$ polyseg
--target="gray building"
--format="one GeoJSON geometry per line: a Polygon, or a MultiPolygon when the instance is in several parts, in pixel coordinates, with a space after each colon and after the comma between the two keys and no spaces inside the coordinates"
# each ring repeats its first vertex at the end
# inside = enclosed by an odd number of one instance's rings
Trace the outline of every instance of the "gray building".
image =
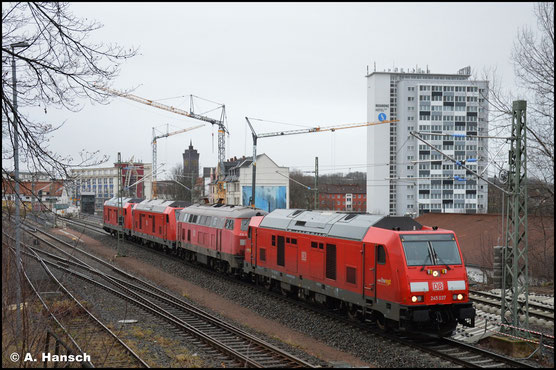
{"type": "Polygon", "coordinates": [[[400,120],[396,122],[368,127],[367,136],[367,212],[380,214],[417,216],[429,212],[461,213],[487,213],[487,183],[447,158],[446,155],[479,173],[483,172],[488,162],[488,140],[482,136],[488,136],[488,81],[470,81],[470,67],[466,67],[453,74],[434,74],[418,68],[408,71],[396,68],[392,71],[374,72],[367,75],[368,89],[368,121],[400,120]],[[418,133],[430,146],[412,136],[410,132],[418,133]]]}

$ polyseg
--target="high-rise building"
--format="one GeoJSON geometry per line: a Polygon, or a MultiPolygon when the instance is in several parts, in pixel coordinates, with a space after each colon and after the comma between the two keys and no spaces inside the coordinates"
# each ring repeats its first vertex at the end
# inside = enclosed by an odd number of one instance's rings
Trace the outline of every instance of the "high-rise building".
{"type": "Polygon", "coordinates": [[[193,179],[197,179],[199,176],[199,154],[196,149],[193,149],[192,142],[191,140],[190,143],[189,148],[184,151],[183,156],[183,161],[184,175],[189,176],[193,176],[193,179]]]}
{"type": "Polygon", "coordinates": [[[487,165],[488,135],[488,81],[470,81],[470,67],[466,67],[453,74],[434,74],[419,68],[404,72],[403,68],[379,72],[375,71],[367,75],[368,97],[368,121],[398,120],[398,122],[369,126],[367,132],[367,212],[389,215],[407,215],[416,216],[429,212],[462,213],[487,213],[488,188],[486,182],[465,169],[460,163],[478,173],[482,173],[487,165]],[[418,133],[426,143],[412,136],[410,132],[418,133]]]}

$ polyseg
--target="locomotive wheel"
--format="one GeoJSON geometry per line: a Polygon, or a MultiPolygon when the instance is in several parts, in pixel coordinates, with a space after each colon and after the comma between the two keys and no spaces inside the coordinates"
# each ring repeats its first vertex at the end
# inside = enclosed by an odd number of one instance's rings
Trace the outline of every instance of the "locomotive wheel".
{"type": "Polygon", "coordinates": [[[357,305],[349,304],[346,311],[347,313],[348,318],[353,321],[355,321],[359,319],[359,311],[357,305]]]}
{"type": "Polygon", "coordinates": [[[225,261],[218,261],[217,264],[217,270],[221,273],[225,274],[229,274],[229,264],[225,261]]]}
{"type": "Polygon", "coordinates": [[[267,277],[263,278],[263,284],[264,288],[270,291],[272,288],[272,283],[270,278],[265,278],[267,277]]]}
{"type": "Polygon", "coordinates": [[[381,314],[379,314],[376,321],[377,325],[381,331],[387,332],[389,329],[388,320],[381,314]]]}
{"type": "Polygon", "coordinates": [[[451,336],[451,335],[456,328],[457,326],[457,322],[452,322],[454,323],[450,323],[442,325],[441,325],[438,331],[438,335],[442,337],[451,336]]]}

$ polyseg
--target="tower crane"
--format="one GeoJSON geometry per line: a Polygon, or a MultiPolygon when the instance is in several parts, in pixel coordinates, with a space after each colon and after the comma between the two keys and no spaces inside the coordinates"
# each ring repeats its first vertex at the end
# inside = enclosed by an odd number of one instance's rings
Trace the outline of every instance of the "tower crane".
{"type": "Polygon", "coordinates": [[[156,200],[157,194],[157,182],[156,178],[157,172],[157,139],[164,138],[174,135],[189,131],[198,128],[205,126],[203,124],[183,129],[168,133],[160,135],[155,135],[155,130],[153,126],[152,155],[152,165],[153,169],[152,178],[153,178],[152,183],[152,198],[156,200]]]}
{"type": "Polygon", "coordinates": [[[190,107],[190,112],[170,106],[166,105],[144,98],[135,95],[96,85],[94,86],[113,95],[122,97],[144,104],[148,105],[171,112],[207,122],[218,126],[218,158],[219,166],[217,187],[218,199],[225,199],[225,191],[223,185],[225,153],[225,135],[230,133],[223,122],[226,116],[224,103],[219,105],[222,110],[220,120],[209,117],[203,115],[195,114],[192,109],[192,103],[190,107]]]}
{"type": "Polygon", "coordinates": [[[262,138],[289,135],[320,132],[329,131],[333,132],[337,130],[345,129],[368,126],[397,122],[399,120],[386,120],[378,122],[352,123],[342,125],[321,127],[319,126],[309,128],[294,130],[282,131],[256,134],[250,122],[248,117],[245,117],[248,124],[252,132],[253,144],[252,191],[252,195],[250,205],[253,209],[255,206],[255,196],[256,174],[256,157],[257,139],[262,138]]]}

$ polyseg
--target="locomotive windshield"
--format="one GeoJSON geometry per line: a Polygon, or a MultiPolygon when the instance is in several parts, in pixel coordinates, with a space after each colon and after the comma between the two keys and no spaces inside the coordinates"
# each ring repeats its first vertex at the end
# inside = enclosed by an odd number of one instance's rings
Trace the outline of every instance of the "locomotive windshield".
{"type": "Polygon", "coordinates": [[[420,235],[413,234],[411,235],[401,235],[401,239],[406,257],[407,266],[440,265],[457,265],[461,264],[461,260],[458,248],[453,234],[418,234],[420,235]]]}

